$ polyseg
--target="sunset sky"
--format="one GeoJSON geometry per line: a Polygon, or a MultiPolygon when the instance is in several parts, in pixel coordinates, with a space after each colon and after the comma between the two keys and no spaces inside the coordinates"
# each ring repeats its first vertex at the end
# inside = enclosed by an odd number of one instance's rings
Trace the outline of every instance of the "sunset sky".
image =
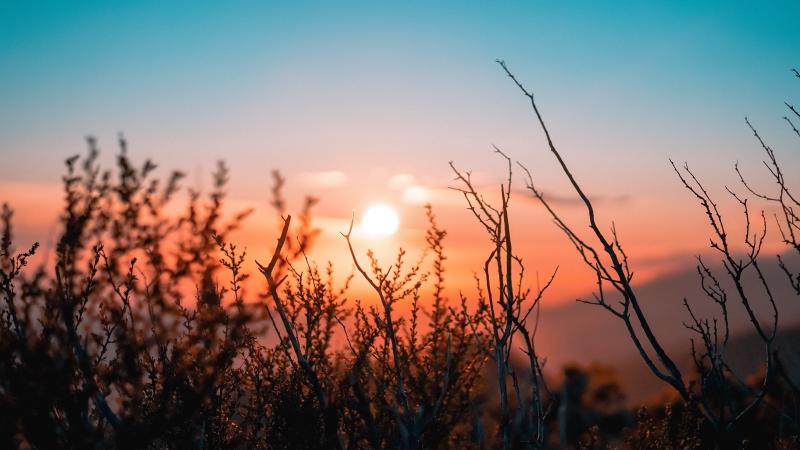
{"type": "MultiPolygon", "coordinates": [[[[800,65],[800,2],[667,2],[515,2],[362,2],[41,2],[11,1],[0,2],[0,201],[9,201],[30,233],[22,239],[44,239],[52,235],[60,199],[58,190],[63,158],[85,150],[84,136],[97,135],[107,161],[112,160],[117,132],[125,133],[134,159],[154,158],[162,168],[187,170],[189,187],[207,187],[216,161],[224,158],[232,168],[232,206],[260,208],[240,237],[258,258],[275,238],[267,201],[271,169],[280,169],[288,178],[292,203],[299,206],[303,193],[319,196],[320,258],[340,258],[346,247],[337,232],[345,230],[353,209],[359,217],[368,206],[380,201],[399,211],[399,232],[390,238],[359,237],[359,248],[375,247],[385,256],[401,244],[415,250],[424,237],[424,202],[431,202],[451,236],[448,241],[453,277],[468,277],[488,245],[456,194],[448,161],[473,172],[480,185],[492,190],[504,177],[504,164],[491,151],[492,143],[531,168],[538,184],[582,231],[585,220],[547,149],[527,102],[494,61],[501,57],[535,95],[558,145],[580,181],[596,199],[604,226],[614,220],[644,276],[656,276],[707,247],[703,214],[681,188],[666,160],[688,161],[721,197],[723,184],[735,185],[734,161],[739,160],[756,181],[765,180],[759,149],[743,120],[748,115],[788,167],[798,167],[800,154],[784,121],[784,101],[798,98],[800,84],[789,70],[800,65]]],[[[513,212],[521,254],[544,276],[558,265],[565,271],[556,297],[579,295],[587,285],[573,252],[538,206],[524,195],[519,177],[513,212]]]]}

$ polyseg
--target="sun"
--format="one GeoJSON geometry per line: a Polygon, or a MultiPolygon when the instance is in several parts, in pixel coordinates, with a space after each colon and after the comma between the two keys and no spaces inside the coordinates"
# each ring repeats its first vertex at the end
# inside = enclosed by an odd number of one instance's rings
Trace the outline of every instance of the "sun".
{"type": "Polygon", "coordinates": [[[398,230],[399,224],[399,217],[396,211],[390,206],[383,204],[377,204],[368,208],[362,216],[362,225],[365,231],[369,234],[379,236],[387,236],[392,235],[398,230]]]}

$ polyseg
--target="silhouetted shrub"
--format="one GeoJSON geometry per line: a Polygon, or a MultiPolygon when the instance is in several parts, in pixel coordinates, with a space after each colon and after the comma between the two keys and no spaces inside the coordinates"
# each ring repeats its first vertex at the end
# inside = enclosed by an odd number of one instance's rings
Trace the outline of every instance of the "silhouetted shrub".
{"type": "MultiPolygon", "coordinates": [[[[444,231],[428,205],[425,258],[410,262],[404,249],[387,268],[369,252],[364,262],[345,232],[351,258],[321,266],[306,256],[319,232],[311,218],[316,199],[308,196],[294,222],[282,196],[283,178],[275,171],[271,202],[281,225],[274,253],[257,262],[258,273],[247,273],[248,255],[229,238],[251,211],[223,214],[229,170],[220,162],[209,193],[190,191],[183,202],[180,171],[158,179],[154,163],[133,164],[123,138],[113,171],[99,167],[97,143],[89,138],[87,156],[66,159],[60,231],[52,255],[39,255],[38,243],[19,250],[14,247],[12,209],[4,204],[0,221],[0,448],[350,448],[706,448],[710,447],[793,448],[799,444],[798,391],[773,345],[778,312],[774,307],[772,326],[763,326],[749,308],[750,297],[738,295],[765,347],[765,371],[742,383],[725,363],[723,352],[727,339],[727,294],[702,259],[697,267],[705,293],[722,308],[724,338],[715,320],[696,317],[688,302],[684,303],[698,343],[693,352],[697,377],[681,372],[649,328],[648,318],[639,308],[626,255],[613,228],[608,238],[594,221],[593,208],[547,135],[548,143],[590,214],[590,225],[599,250],[564,223],[528,178],[528,188],[545,206],[596,275],[600,292],[592,301],[620,319],[650,370],[674,389],[674,397],[633,412],[626,406],[624,392],[610,369],[595,365],[566,367],[559,383],[545,376],[534,339],[540,301],[556,274],[536,293],[526,288],[523,261],[513,250],[508,207],[513,189],[511,160],[497,150],[507,164],[508,179],[500,185],[500,204],[492,204],[474,187],[469,174],[452,167],[468,207],[490,238],[485,265],[472,286],[451,299],[446,294],[444,231]],[[371,299],[350,299],[349,285],[355,275],[366,280],[373,291],[371,299]],[[607,284],[621,295],[622,303],[609,303],[602,289],[607,284]],[[340,280],[333,268],[353,265],[354,273],[340,280]]],[[[744,237],[750,251],[743,260],[733,256],[715,204],[688,168],[678,176],[704,207],[729,276],[739,288],[744,270],[758,271],[761,233],[744,237]]],[[[759,194],[737,170],[748,192],[779,207],[782,242],[798,252],[798,207],[772,151],[753,130],[768,156],[767,164],[778,188],[778,194],[759,194]]],[[[784,260],[778,262],[795,291],[799,277],[784,260]]],[[[733,193],[750,225],[747,200],[733,193]]],[[[543,127],[533,96],[518,84],[529,98],[543,127]]],[[[766,282],[761,280],[771,305],[775,305],[766,282]]]]}

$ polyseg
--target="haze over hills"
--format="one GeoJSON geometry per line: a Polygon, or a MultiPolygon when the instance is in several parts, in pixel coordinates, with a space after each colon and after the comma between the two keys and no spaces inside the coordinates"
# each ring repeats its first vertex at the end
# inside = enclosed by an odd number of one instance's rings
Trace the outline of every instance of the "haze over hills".
{"type": "MultiPolygon", "coordinates": [[[[610,365],[616,368],[630,400],[641,400],[663,388],[663,383],[650,373],[638,355],[621,321],[600,307],[577,302],[559,302],[557,306],[542,308],[537,338],[539,347],[548,360],[549,370],[554,371],[566,364],[578,361],[586,363],[594,361],[610,365]]],[[[695,267],[687,264],[688,268],[669,273],[635,287],[641,304],[657,337],[679,366],[691,372],[690,339],[693,334],[682,325],[689,317],[682,300],[686,297],[698,316],[709,318],[720,316],[719,306],[703,294],[695,267]]],[[[773,291],[779,311],[779,336],[776,343],[789,370],[795,379],[800,379],[800,299],[790,287],[785,275],[780,269],[774,256],[763,254],[761,260],[765,277],[773,291]]],[[[720,263],[712,264],[712,259],[704,258],[728,294],[731,336],[726,352],[732,366],[742,378],[758,370],[763,359],[763,347],[755,335],[730,281],[725,279],[724,270],[720,263]]],[[[750,295],[754,310],[764,325],[772,322],[771,311],[756,279],[748,273],[743,284],[750,295]]],[[[786,254],[783,259],[792,267],[797,267],[800,261],[796,254],[786,254]]]]}

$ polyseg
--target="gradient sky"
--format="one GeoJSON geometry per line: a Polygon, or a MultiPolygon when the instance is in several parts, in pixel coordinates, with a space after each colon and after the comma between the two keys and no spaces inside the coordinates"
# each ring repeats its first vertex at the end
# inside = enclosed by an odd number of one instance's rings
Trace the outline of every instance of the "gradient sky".
{"type": "MultiPolygon", "coordinates": [[[[667,157],[688,161],[711,183],[730,183],[735,159],[757,172],[761,155],[742,119],[747,114],[792,168],[800,164],[800,152],[783,122],[783,101],[797,98],[799,85],[789,70],[800,64],[800,2],[396,2],[50,2],[5,0],[0,5],[0,197],[16,205],[23,220],[35,221],[35,204],[52,200],[64,157],[84,150],[83,136],[96,134],[110,159],[117,131],[126,133],[134,158],[154,157],[163,167],[189,170],[191,182],[203,185],[217,158],[227,160],[234,173],[231,195],[241,204],[264,202],[271,168],[281,168],[289,177],[295,194],[308,192],[322,196],[321,218],[339,227],[352,211],[379,199],[399,206],[406,224],[420,223],[421,213],[403,203],[410,185],[426,189],[451,229],[464,221],[463,206],[432,193],[452,183],[447,161],[476,170],[484,182],[501,179],[503,167],[489,149],[494,143],[532,168],[540,184],[555,195],[567,192],[523,98],[493,61],[502,57],[534,93],[559,144],[581,180],[627,225],[636,251],[653,260],[702,248],[707,241],[693,238],[704,221],[668,170],[667,157]]],[[[556,250],[548,230],[536,241],[548,260],[556,250]]],[[[526,226],[550,227],[540,211],[520,219],[526,226]]],[[[476,228],[452,231],[456,247],[465,245],[476,228]]]]}

